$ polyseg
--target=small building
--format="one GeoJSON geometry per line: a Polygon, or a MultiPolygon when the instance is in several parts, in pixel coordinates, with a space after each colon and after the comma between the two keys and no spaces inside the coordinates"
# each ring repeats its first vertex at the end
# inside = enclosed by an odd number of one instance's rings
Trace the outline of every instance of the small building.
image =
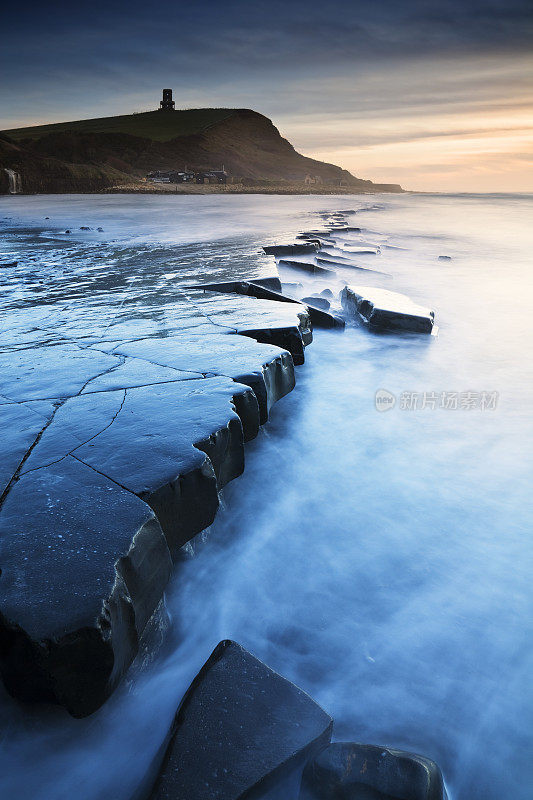
{"type": "Polygon", "coordinates": [[[222,170],[211,170],[203,172],[199,172],[195,174],[195,179],[197,184],[226,184],[227,182],[228,175],[223,166],[222,170]]]}
{"type": "Polygon", "coordinates": [[[175,103],[172,98],[173,89],[162,89],[162,99],[160,102],[160,111],[175,111],[175,103]]]}

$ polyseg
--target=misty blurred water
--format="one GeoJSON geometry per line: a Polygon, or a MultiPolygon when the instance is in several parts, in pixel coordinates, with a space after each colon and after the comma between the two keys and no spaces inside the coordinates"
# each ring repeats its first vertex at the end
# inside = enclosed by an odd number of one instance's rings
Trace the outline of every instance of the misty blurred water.
{"type": "MultiPolygon", "coordinates": [[[[1,261],[19,258],[18,271],[1,276],[11,303],[40,302],[41,292],[59,302],[78,287],[79,294],[107,293],[154,305],[165,301],[175,283],[190,277],[271,274],[273,262],[258,253],[261,244],[289,241],[300,230],[321,227],[320,209],[357,209],[348,223],[366,229],[353,239],[381,244],[382,254],[357,261],[394,275],[385,285],[435,309],[439,337],[371,333],[354,323],[343,332],[318,331],[298,372],[296,389],[276,406],[260,436],[247,447],[246,474],[225,488],[221,511],[192,558],[178,570],[166,598],[171,621],[158,656],[139,660],[128,679],[103,709],[87,720],[71,720],[63,712],[22,709],[1,691],[0,797],[36,800],[129,800],[160,748],[181,694],[219,640],[232,637],[311,694],[335,719],[334,737],[411,749],[434,758],[441,765],[453,800],[529,800],[533,783],[529,745],[533,719],[531,684],[533,661],[530,428],[528,421],[532,387],[529,357],[533,196],[403,196],[365,197],[1,197],[1,261]],[[382,388],[396,396],[394,409],[377,412],[374,393],[382,388]],[[439,408],[443,393],[459,392],[459,408],[439,408]],[[104,233],[78,231],[81,225],[104,227],[104,233]],[[489,408],[480,409],[482,393],[486,391],[489,408]]],[[[345,269],[340,275],[355,284],[372,283],[345,269]]],[[[327,282],[309,281],[301,291],[325,288],[327,282]]]]}

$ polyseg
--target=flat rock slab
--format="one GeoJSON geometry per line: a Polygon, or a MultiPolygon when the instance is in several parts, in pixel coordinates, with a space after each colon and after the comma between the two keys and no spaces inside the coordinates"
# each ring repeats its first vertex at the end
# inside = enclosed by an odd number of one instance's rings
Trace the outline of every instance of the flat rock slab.
{"type": "Polygon", "coordinates": [[[0,589],[2,597],[0,616],[0,648],[2,652],[2,675],[6,686],[12,694],[27,700],[48,700],[62,704],[75,716],[83,716],[95,710],[110,694],[137,651],[139,637],[159,602],[170,575],[172,563],[164,536],[152,510],[138,498],[71,456],[59,463],[20,478],[8,495],[0,516],[0,589]]]}
{"type": "Polygon", "coordinates": [[[217,646],[183,698],[174,722],[173,733],[160,773],[149,799],[154,800],[233,800],[256,797],[281,780],[305,758],[314,755],[330,741],[332,720],[308,695],[270,669],[235,642],[223,641],[217,646]]]}
{"type": "Polygon", "coordinates": [[[357,316],[372,328],[378,330],[392,329],[410,331],[420,333],[431,334],[434,329],[434,311],[416,304],[407,296],[382,289],[364,286],[360,287],[346,286],[341,293],[341,302],[346,312],[357,316]]]}
{"type": "Polygon", "coordinates": [[[423,756],[391,748],[352,743],[332,743],[310,761],[304,770],[299,800],[447,800],[441,771],[435,762],[423,756]]]}
{"type": "Polygon", "coordinates": [[[24,404],[12,403],[2,403],[0,407],[0,429],[2,433],[2,453],[0,457],[0,498],[7,489],[15,473],[23,461],[29,449],[36,439],[40,432],[52,416],[54,408],[50,407],[48,415],[44,415],[24,404]]]}
{"type": "Polygon", "coordinates": [[[283,268],[289,268],[313,274],[331,276],[335,274],[333,270],[321,266],[317,266],[317,264],[310,262],[299,261],[287,259],[281,259],[279,262],[279,266],[283,268]]]}
{"type": "Polygon", "coordinates": [[[315,244],[307,243],[301,244],[279,245],[269,246],[263,248],[265,254],[277,256],[302,254],[305,253],[311,253],[316,252],[317,248],[315,244]]]}
{"type": "Polygon", "coordinates": [[[294,387],[294,363],[303,361],[303,347],[311,340],[310,317],[305,306],[253,298],[169,288],[173,299],[148,311],[86,296],[84,287],[79,299],[9,310],[1,342],[0,371],[0,423],[5,434],[0,459],[0,655],[3,678],[11,694],[29,700],[50,700],[64,705],[74,715],[83,716],[97,709],[115,688],[137,652],[146,623],[161,601],[173,561],[181,546],[212,522],[219,504],[219,490],[244,470],[244,442],[255,437],[272,404],[294,387]]]}
{"type": "Polygon", "coordinates": [[[37,399],[70,397],[78,393],[96,377],[118,366],[121,361],[114,356],[93,350],[84,350],[72,343],[51,346],[38,346],[0,355],[0,392],[11,401],[18,402],[37,399]]]}
{"type": "MultiPolygon", "coordinates": [[[[157,338],[141,339],[116,346],[113,352],[144,363],[177,369],[183,377],[191,374],[224,376],[251,387],[255,394],[259,405],[261,425],[266,422],[271,406],[295,387],[293,361],[288,351],[272,345],[260,344],[249,338],[228,335],[224,333],[204,335],[174,335],[161,340],[157,338]]],[[[254,438],[245,430],[247,439],[254,438]]]]}
{"type": "Polygon", "coordinates": [[[390,278],[392,278],[392,274],[382,271],[376,270],[372,268],[364,267],[355,264],[349,259],[345,257],[334,255],[332,255],[332,258],[318,258],[317,261],[320,264],[335,266],[363,272],[390,278]]]}
{"type": "Polygon", "coordinates": [[[218,506],[218,490],[244,470],[244,447],[243,422],[234,409],[238,407],[247,426],[255,424],[256,434],[259,423],[257,402],[249,387],[240,385],[228,378],[212,377],[101,393],[97,398],[90,394],[70,398],[60,408],[23,465],[22,474],[28,476],[71,455],[145,501],[154,509],[173,553],[212,522],[218,506]]]}
{"type": "Polygon", "coordinates": [[[208,320],[218,326],[252,338],[262,343],[273,344],[289,351],[295,364],[304,364],[304,347],[312,342],[312,329],[310,317],[306,309],[293,304],[231,294],[227,295],[217,293],[194,290],[194,294],[188,290],[188,298],[208,320]]]}

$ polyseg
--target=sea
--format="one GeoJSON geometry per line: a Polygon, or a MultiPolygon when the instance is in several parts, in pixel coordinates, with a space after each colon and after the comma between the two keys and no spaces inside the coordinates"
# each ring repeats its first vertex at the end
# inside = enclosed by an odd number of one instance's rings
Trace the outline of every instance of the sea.
{"type": "Polygon", "coordinates": [[[379,253],[357,256],[360,265],[389,273],[389,278],[339,267],[334,279],[283,276],[299,294],[331,289],[334,309],[342,285],[378,285],[401,293],[434,310],[438,335],[378,334],[351,319],[344,331],[316,329],[292,393],[278,403],[257,439],[247,445],[245,474],[224,488],[220,514],[176,572],[166,596],[166,616],[153,647],[146,647],[111,700],[89,718],[74,721],[63,710],[22,707],[0,687],[0,798],[10,800],[133,800],[157,766],[175,710],[189,683],[220,639],[233,639],[310,694],[335,719],[333,739],[391,746],[430,756],[442,767],[450,800],[530,800],[533,795],[531,736],[533,729],[533,555],[532,534],[531,339],[533,284],[533,194],[405,194],[399,195],[305,196],[236,195],[224,196],[93,195],[0,197],[0,313],[46,304],[129,305],[155,316],[185,283],[276,275],[275,260],[262,252],[263,245],[292,242],[299,232],[323,228],[333,211],[349,212],[347,225],[362,228],[342,239],[347,250],[371,243],[379,253]]]}

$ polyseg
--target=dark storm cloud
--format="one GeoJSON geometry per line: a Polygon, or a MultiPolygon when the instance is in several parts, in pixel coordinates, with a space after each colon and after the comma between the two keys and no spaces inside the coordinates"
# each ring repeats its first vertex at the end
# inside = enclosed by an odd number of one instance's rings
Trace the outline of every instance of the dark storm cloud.
{"type": "Polygon", "coordinates": [[[43,67],[61,74],[62,67],[78,74],[89,66],[102,76],[117,63],[121,72],[131,70],[137,73],[170,60],[175,69],[206,76],[214,69],[230,76],[241,70],[289,69],[317,71],[362,59],[410,57],[415,53],[473,53],[497,49],[522,50],[532,42],[533,5],[527,0],[503,0],[425,2],[421,0],[368,2],[300,2],[212,2],[205,0],[197,3],[169,2],[148,3],[137,0],[127,3],[96,1],[89,5],[25,2],[23,17],[15,4],[3,14],[3,49],[7,73],[28,74],[43,67]]]}

